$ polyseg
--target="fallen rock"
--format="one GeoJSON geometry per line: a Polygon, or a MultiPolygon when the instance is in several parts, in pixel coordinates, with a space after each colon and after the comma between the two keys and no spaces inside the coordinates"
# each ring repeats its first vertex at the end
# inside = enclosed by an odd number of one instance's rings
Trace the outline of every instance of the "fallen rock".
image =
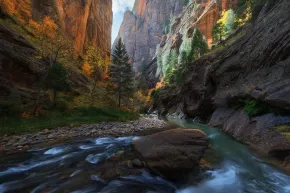
{"type": "Polygon", "coordinates": [[[184,175],[192,171],[198,167],[201,159],[205,151],[209,146],[209,139],[207,135],[203,132],[199,130],[195,129],[174,129],[147,136],[133,142],[133,148],[137,153],[139,155],[140,159],[145,161],[148,168],[154,172],[161,174],[170,179],[174,179],[178,178],[177,175],[184,175]]]}

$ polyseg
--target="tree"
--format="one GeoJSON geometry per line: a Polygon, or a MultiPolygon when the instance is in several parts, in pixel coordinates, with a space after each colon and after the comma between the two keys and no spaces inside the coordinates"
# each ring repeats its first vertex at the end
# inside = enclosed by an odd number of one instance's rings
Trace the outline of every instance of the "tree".
{"type": "Polygon", "coordinates": [[[181,55],[180,57],[180,61],[178,67],[176,71],[176,78],[175,78],[177,83],[181,83],[183,79],[182,74],[184,69],[187,68],[187,67],[189,64],[190,63],[188,59],[188,55],[186,51],[183,51],[179,54],[181,55]]]}
{"type": "Polygon", "coordinates": [[[202,33],[197,29],[195,29],[195,32],[192,39],[191,45],[191,49],[188,56],[188,61],[192,62],[193,61],[202,56],[207,52],[208,52],[208,48],[209,50],[207,43],[204,38],[202,33]]]}
{"type": "Polygon", "coordinates": [[[58,63],[56,63],[49,69],[47,77],[45,80],[44,84],[46,88],[53,91],[53,106],[55,106],[56,105],[57,95],[59,92],[68,91],[70,90],[70,85],[68,81],[68,74],[66,69],[62,64],[58,63]]]}
{"type": "Polygon", "coordinates": [[[54,21],[54,20],[47,16],[45,16],[43,20],[39,23],[32,20],[29,21],[29,25],[31,29],[35,32],[36,40],[37,38],[37,43],[38,51],[36,59],[44,61],[48,64],[40,82],[39,81],[37,95],[35,100],[32,115],[36,115],[37,110],[41,96],[41,92],[48,76],[54,66],[57,65],[58,61],[64,58],[74,57],[71,53],[73,53],[73,46],[71,41],[65,36],[63,34],[54,21]]]}
{"type": "Polygon", "coordinates": [[[235,20],[236,16],[233,10],[231,9],[227,11],[229,12],[228,13],[226,18],[225,25],[226,36],[228,36],[232,34],[234,29],[235,20]]]}
{"type": "Polygon", "coordinates": [[[132,67],[132,66],[129,62],[130,59],[128,55],[124,44],[123,43],[121,38],[120,38],[113,52],[112,57],[112,63],[109,67],[109,75],[113,84],[112,83],[113,88],[112,88],[118,96],[118,104],[120,108],[121,106],[122,101],[125,97],[129,98],[132,98],[135,90],[135,86],[134,73],[132,67]]]}
{"type": "Polygon", "coordinates": [[[171,84],[171,83],[175,82],[175,71],[178,64],[178,55],[176,50],[171,50],[168,56],[167,57],[166,64],[167,62],[167,67],[166,72],[164,77],[164,81],[171,84]]]}
{"type": "Polygon", "coordinates": [[[85,62],[83,68],[83,69],[88,76],[92,77],[93,81],[94,81],[92,89],[90,94],[91,96],[91,105],[93,105],[94,98],[94,94],[96,90],[97,84],[100,81],[104,80],[104,78],[107,72],[107,64],[105,60],[102,56],[101,53],[96,46],[92,45],[86,45],[85,52],[85,62]]]}
{"type": "Polygon", "coordinates": [[[213,39],[215,43],[222,43],[224,38],[226,34],[225,25],[222,23],[218,22],[214,27],[212,33],[213,39]]]}

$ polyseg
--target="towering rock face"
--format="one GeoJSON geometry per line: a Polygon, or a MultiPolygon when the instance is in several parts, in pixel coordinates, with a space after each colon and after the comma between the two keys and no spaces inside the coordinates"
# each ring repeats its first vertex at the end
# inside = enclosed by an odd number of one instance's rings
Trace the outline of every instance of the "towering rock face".
{"type": "Polygon", "coordinates": [[[136,0],[133,11],[127,11],[124,16],[124,20],[119,31],[119,35],[123,40],[125,44],[132,61],[134,68],[136,72],[145,72],[146,78],[151,88],[160,78],[160,70],[157,69],[156,56],[158,47],[164,50],[169,50],[173,48],[179,49],[179,47],[182,43],[183,39],[182,35],[189,30],[195,28],[199,28],[210,46],[212,43],[212,29],[221,15],[222,11],[231,8],[238,0],[196,0],[194,4],[188,5],[188,1],[180,0],[146,0],[136,0]],[[198,10],[192,10],[195,5],[198,10]]]}
{"type": "Polygon", "coordinates": [[[67,0],[32,0],[32,4],[33,18],[37,20],[41,18],[46,15],[56,18],[60,25],[67,35],[71,36],[75,41],[75,51],[77,55],[82,55],[86,41],[93,45],[97,46],[106,56],[110,57],[111,43],[111,37],[112,15],[112,0],[79,0],[75,1],[67,0]]]}
{"type": "Polygon", "coordinates": [[[132,60],[135,72],[141,71],[146,68],[148,63],[154,58],[156,51],[156,47],[160,42],[165,28],[170,22],[170,18],[177,15],[181,13],[183,9],[186,4],[187,0],[136,0],[134,6],[133,11],[127,11],[124,16],[124,20],[121,26],[119,33],[119,37],[121,37],[126,46],[128,52],[132,60]]]}
{"type": "Polygon", "coordinates": [[[112,9],[112,0],[73,0],[75,1],[67,0],[2,0],[1,5],[6,12],[11,15],[16,15],[17,19],[24,23],[28,23],[31,18],[37,21],[41,20],[45,16],[49,16],[55,20],[56,20],[66,34],[75,40],[75,55],[83,55],[84,46],[87,42],[98,47],[101,52],[103,52],[104,56],[110,56],[111,44],[112,9]]]}

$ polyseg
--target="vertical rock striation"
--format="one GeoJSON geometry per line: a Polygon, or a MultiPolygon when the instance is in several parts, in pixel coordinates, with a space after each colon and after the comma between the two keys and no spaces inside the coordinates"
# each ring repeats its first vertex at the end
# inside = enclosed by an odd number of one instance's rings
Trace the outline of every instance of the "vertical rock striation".
{"type": "Polygon", "coordinates": [[[62,28],[68,36],[72,37],[75,41],[75,51],[78,56],[83,54],[84,47],[87,42],[98,47],[102,51],[105,56],[110,56],[111,44],[111,37],[112,15],[112,0],[79,0],[75,1],[65,0],[32,0],[32,6],[33,18],[37,20],[46,15],[48,15],[56,19],[62,28]]]}
{"type": "Polygon", "coordinates": [[[182,12],[183,8],[186,4],[187,0],[136,0],[132,11],[128,11],[125,13],[123,22],[120,28],[118,38],[121,37],[125,44],[129,54],[132,59],[133,64],[135,72],[141,71],[146,68],[148,63],[154,58],[156,51],[156,47],[160,42],[164,32],[165,27],[170,23],[170,17],[176,16],[182,12]]]}
{"type": "Polygon", "coordinates": [[[120,29],[118,38],[121,37],[125,44],[132,61],[135,72],[144,72],[149,84],[154,86],[154,82],[158,81],[158,75],[156,60],[156,48],[159,43],[161,47],[168,47],[168,49],[177,48],[181,45],[182,39],[183,32],[193,27],[198,27],[207,39],[208,44],[212,44],[212,30],[223,10],[231,8],[238,0],[219,0],[215,1],[211,0],[198,0],[196,1],[198,9],[197,13],[192,9],[193,5],[189,8],[186,0],[136,0],[133,11],[128,11],[125,13],[123,22],[120,29]],[[175,40],[180,40],[181,42],[177,43],[175,40]],[[166,26],[169,30],[165,30],[166,26]],[[173,46],[172,41],[175,41],[173,46]]]}

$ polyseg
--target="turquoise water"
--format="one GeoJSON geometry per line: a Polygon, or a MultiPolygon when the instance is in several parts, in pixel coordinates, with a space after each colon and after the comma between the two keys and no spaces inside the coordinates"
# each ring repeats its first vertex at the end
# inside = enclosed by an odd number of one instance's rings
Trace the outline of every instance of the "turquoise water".
{"type": "Polygon", "coordinates": [[[190,181],[185,185],[183,189],[178,191],[178,193],[242,193],[246,192],[255,193],[290,193],[290,176],[283,173],[277,169],[274,168],[265,163],[265,161],[259,158],[244,145],[236,141],[218,129],[209,127],[205,125],[199,124],[189,120],[172,119],[171,122],[185,128],[197,128],[202,130],[210,136],[211,147],[215,153],[222,159],[215,165],[215,170],[207,172],[209,177],[199,184],[194,186],[190,185],[190,181]]]}

